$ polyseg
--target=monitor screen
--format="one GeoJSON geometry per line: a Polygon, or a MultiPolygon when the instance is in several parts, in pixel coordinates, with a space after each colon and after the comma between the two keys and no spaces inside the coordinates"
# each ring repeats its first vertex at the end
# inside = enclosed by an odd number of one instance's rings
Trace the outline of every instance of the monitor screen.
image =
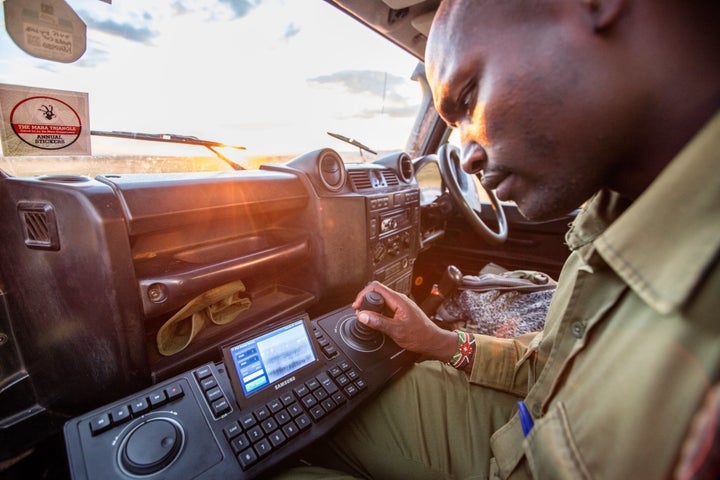
{"type": "Polygon", "coordinates": [[[278,382],[317,360],[317,357],[303,319],[302,318],[241,343],[226,347],[225,352],[226,362],[231,359],[236,377],[230,379],[236,388],[236,394],[239,398],[237,386],[241,387],[243,396],[249,397],[278,382]]]}

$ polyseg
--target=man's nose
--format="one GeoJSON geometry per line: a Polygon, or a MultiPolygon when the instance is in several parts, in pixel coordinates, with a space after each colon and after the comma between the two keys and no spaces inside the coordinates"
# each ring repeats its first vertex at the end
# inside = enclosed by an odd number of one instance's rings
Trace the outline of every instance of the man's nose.
{"type": "Polygon", "coordinates": [[[469,174],[476,174],[483,170],[488,162],[487,153],[483,147],[479,143],[471,141],[463,141],[461,149],[462,156],[461,157],[461,165],[464,171],[469,174]]]}
{"type": "Polygon", "coordinates": [[[487,153],[478,140],[477,133],[477,126],[469,118],[457,124],[461,145],[461,165],[464,171],[469,174],[476,174],[485,168],[488,160],[487,153]]]}

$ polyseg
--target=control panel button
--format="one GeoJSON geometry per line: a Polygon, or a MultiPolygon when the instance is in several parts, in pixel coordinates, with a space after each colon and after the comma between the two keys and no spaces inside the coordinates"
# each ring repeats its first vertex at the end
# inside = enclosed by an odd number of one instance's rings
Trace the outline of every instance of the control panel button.
{"type": "Polygon", "coordinates": [[[164,390],[160,389],[161,390],[156,390],[150,393],[148,397],[150,405],[154,408],[164,404],[167,398],[164,390]]]}
{"type": "Polygon", "coordinates": [[[212,375],[212,371],[209,365],[205,365],[195,371],[195,375],[198,380],[199,381],[204,380],[203,379],[212,375]]]}
{"type": "Polygon", "coordinates": [[[169,386],[165,389],[165,393],[167,397],[168,401],[172,401],[176,399],[181,398],[184,394],[183,390],[180,384],[176,383],[169,386]]]}
{"type": "Polygon", "coordinates": [[[93,435],[96,435],[105,431],[112,426],[109,414],[105,413],[90,419],[90,429],[93,435]]]}
{"type": "Polygon", "coordinates": [[[150,409],[150,405],[145,397],[133,399],[131,405],[130,403],[130,408],[133,415],[138,415],[146,412],[150,409]]]}
{"type": "Polygon", "coordinates": [[[223,397],[211,403],[211,409],[214,415],[217,417],[231,410],[230,406],[226,399],[223,397]]]}
{"type": "Polygon", "coordinates": [[[223,397],[223,394],[219,387],[215,387],[205,392],[205,393],[207,400],[211,403],[217,400],[222,397],[223,397]]]}
{"type": "Polygon", "coordinates": [[[199,381],[201,388],[205,391],[209,390],[214,387],[217,386],[217,382],[213,376],[209,376],[199,381]]]}
{"type": "Polygon", "coordinates": [[[125,422],[129,420],[131,416],[130,414],[130,410],[128,406],[122,405],[124,406],[119,406],[112,410],[111,414],[111,418],[114,426],[115,425],[125,422]]]}

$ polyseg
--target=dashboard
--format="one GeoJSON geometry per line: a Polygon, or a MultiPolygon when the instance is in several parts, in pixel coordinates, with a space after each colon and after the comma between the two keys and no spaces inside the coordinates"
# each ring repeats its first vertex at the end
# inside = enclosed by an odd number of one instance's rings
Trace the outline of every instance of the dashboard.
{"type": "Polygon", "coordinates": [[[222,358],[220,346],[293,315],[308,314],[312,319],[348,304],[365,284],[375,278],[402,292],[410,293],[413,265],[421,247],[420,194],[411,159],[402,151],[365,164],[345,164],[333,149],[319,149],[285,163],[262,166],[260,170],[172,174],[102,175],[94,178],[70,175],[2,178],[0,213],[9,222],[0,232],[3,278],[7,279],[0,300],[0,328],[12,336],[0,353],[3,361],[0,421],[7,425],[0,432],[4,455],[12,455],[39,440],[15,435],[29,430],[45,436],[72,417],[222,358]],[[180,311],[191,311],[199,301],[226,285],[239,285],[232,297],[245,305],[224,322],[196,321],[206,310],[189,314],[193,331],[191,341],[175,354],[162,354],[158,346],[158,333],[180,311]],[[33,428],[29,425],[47,425],[52,428],[33,428]]]}

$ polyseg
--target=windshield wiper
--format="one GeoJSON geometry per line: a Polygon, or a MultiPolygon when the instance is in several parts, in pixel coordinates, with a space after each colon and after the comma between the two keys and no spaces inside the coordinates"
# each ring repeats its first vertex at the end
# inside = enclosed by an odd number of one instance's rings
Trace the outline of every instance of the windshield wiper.
{"type": "Polygon", "coordinates": [[[105,131],[91,130],[91,135],[151,141],[195,145],[206,147],[235,170],[242,170],[246,169],[215,149],[226,147],[245,151],[247,147],[241,146],[228,145],[218,142],[200,139],[194,136],[174,134],[155,134],[134,132],[114,131],[105,131]]]}
{"type": "Polygon", "coordinates": [[[371,149],[365,145],[356,140],[352,138],[347,137],[337,133],[329,132],[325,132],[329,135],[333,137],[357,147],[361,150],[361,157],[362,155],[362,149],[374,155],[377,155],[377,152],[371,149]]]}

